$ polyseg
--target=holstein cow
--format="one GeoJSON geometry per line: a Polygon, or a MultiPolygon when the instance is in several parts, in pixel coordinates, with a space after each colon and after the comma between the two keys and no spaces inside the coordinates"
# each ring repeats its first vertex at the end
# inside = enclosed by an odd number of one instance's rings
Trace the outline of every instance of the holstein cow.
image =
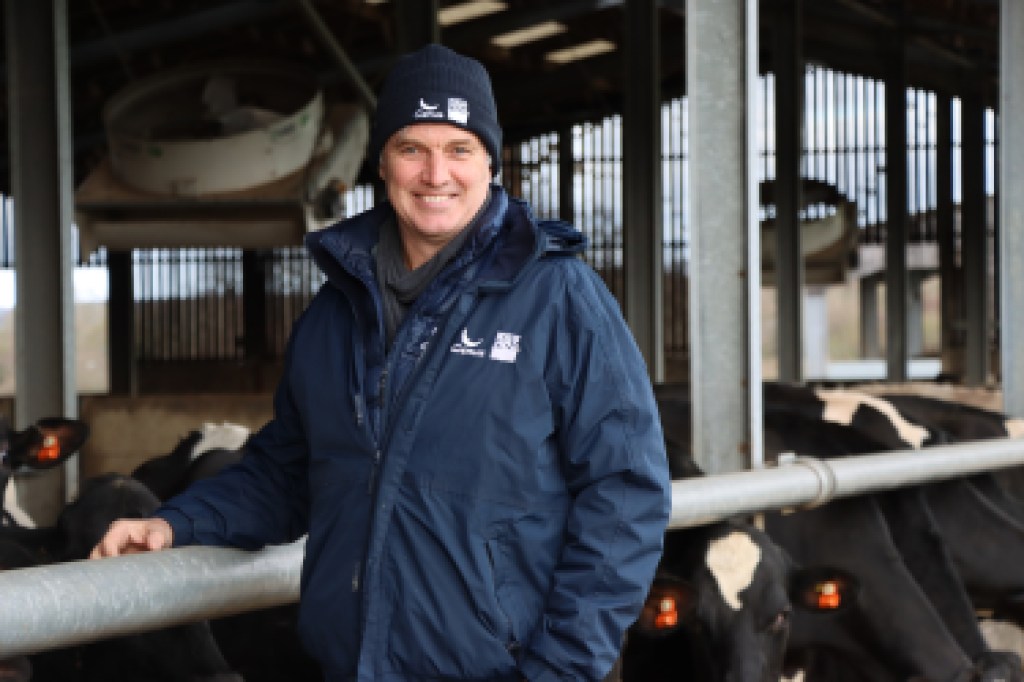
{"type": "MultiPolygon", "coordinates": [[[[826,620],[856,601],[856,582],[850,574],[830,568],[799,568],[767,535],[745,521],[733,520],[667,531],[664,550],[656,576],[640,618],[628,634],[622,661],[622,679],[626,682],[656,682],[678,680],[693,682],[778,682],[783,670],[783,660],[794,609],[826,620]]],[[[673,479],[704,475],[689,456],[689,443],[676,420],[666,432],[666,442],[673,479]]],[[[664,398],[659,402],[664,416],[680,413],[681,405],[664,398]]]]}
{"type": "MultiPolygon", "coordinates": [[[[320,682],[322,673],[314,660],[304,650],[296,633],[297,605],[286,605],[212,620],[210,626],[223,654],[233,669],[240,673],[247,682],[320,682]]],[[[220,424],[206,423],[182,438],[170,453],[152,458],[141,464],[133,471],[133,477],[142,481],[164,501],[194,482],[213,475],[241,459],[250,432],[246,427],[225,422],[220,424]]]]}
{"type": "MultiPolygon", "coordinates": [[[[233,672],[223,658],[206,623],[198,622],[41,653],[30,657],[32,677],[17,678],[39,682],[99,682],[103,680],[167,682],[242,682],[242,678],[233,672]]],[[[39,528],[7,528],[0,533],[4,546],[17,548],[21,568],[44,563],[84,560],[114,519],[124,517],[141,517],[151,514],[160,503],[144,485],[128,477],[118,474],[108,474],[85,481],[76,500],[64,508],[55,526],[39,528]]]]}
{"type": "MultiPolygon", "coordinates": [[[[0,661],[0,679],[6,682],[87,681],[112,680],[166,682],[240,682],[240,678],[229,670],[205,623],[196,623],[145,634],[117,638],[93,644],[0,661]]],[[[151,514],[159,502],[145,486],[127,477],[112,474],[85,482],[75,502],[65,507],[54,526],[39,528],[17,523],[16,515],[5,514],[6,523],[0,530],[0,570],[20,569],[46,563],[84,559],[114,518],[151,514]]],[[[81,447],[88,435],[88,429],[82,421],[55,418],[41,420],[21,432],[0,427],[0,481],[5,485],[10,474],[20,468],[41,469],[59,464],[81,447]]]]}
{"type": "MultiPolygon", "coordinates": [[[[1024,623],[1024,576],[1019,569],[1024,562],[1024,506],[1001,485],[996,475],[986,473],[929,485],[926,489],[926,498],[941,531],[957,570],[968,590],[975,606],[992,610],[1019,623],[1024,623]]],[[[886,399],[894,405],[905,418],[931,430],[937,442],[961,442],[997,438],[1024,438],[1024,422],[996,412],[929,397],[913,395],[885,395],[886,399]]]]}
{"type": "MultiPolygon", "coordinates": [[[[845,570],[859,581],[861,595],[854,606],[833,619],[810,621],[798,611],[793,615],[789,649],[790,661],[805,668],[808,680],[821,679],[821,671],[841,656],[856,662],[863,680],[902,680],[915,675],[934,680],[1021,679],[1011,664],[998,655],[994,664],[974,621],[966,625],[967,634],[950,632],[945,616],[924,591],[895,542],[886,509],[909,514],[903,543],[918,553],[942,547],[913,533],[929,534],[927,508],[910,493],[893,492],[891,501],[877,495],[837,500],[816,509],[794,514],[766,514],[766,528],[771,538],[789,552],[798,565],[826,565],[845,570]],[[957,636],[963,635],[970,646],[966,651],[957,636]]],[[[770,459],[784,452],[822,456],[842,456],[905,447],[917,437],[924,437],[925,431],[899,421],[897,412],[880,401],[874,404],[844,395],[828,395],[800,387],[773,384],[765,387],[765,450],[770,459]]],[[[935,561],[937,580],[951,581],[953,611],[971,610],[948,558],[939,553],[935,561]]],[[[673,399],[680,422],[689,419],[688,408],[678,406],[682,398],[679,387],[659,387],[659,400],[673,399]]],[[[685,433],[675,433],[674,418],[662,413],[667,436],[685,440],[685,433]]]]}
{"type": "Polygon", "coordinates": [[[11,430],[4,420],[0,418],[0,489],[3,493],[3,506],[0,510],[0,527],[20,526],[29,528],[35,524],[20,508],[14,495],[13,486],[8,485],[13,473],[19,470],[42,470],[58,465],[79,449],[88,436],[88,428],[82,421],[60,418],[46,418],[21,431],[11,430]]]}
{"type": "MultiPolygon", "coordinates": [[[[961,482],[904,488],[875,494],[868,498],[880,514],[880,530],[888,531],[888,536],[880,550],[890,545],[897,550],[899,562],[891,561],[887,571],[898,571],[901,564],[931,605],[948,632],[979,671],[980,679],[1003,680],[1024,680],[1019,659],[1011,653],[991,651],[980,630],[975,613],[960,573],[952,559],[948,540],[933,515],[926,495],[936,486],[962,486],[961,482]]],[[[890,401],[852,391],[816,390],[770,383],[765,388],[766,423],[782,414],[796,414],[848,431],[836,443],[837,449],[831,450],[815,443],[804,449],[790,448],[810,454],[835,456],[895,449],[919,448],[938,442],[936,433],[906,419],[890,401]]],[[[901,623],[875,621],[864,633],[875,635],[884,660],[894,661],[893,654],[900,648],[899,632],[908,626],[917,631],[919,622],[903,617],[901,623]]],[[[922,671],[929,679],[942,673],[927,673],[917,666],[928,664],[933,669],[943,658],[931,654],[932,648],[915,649],[907,646],[907,653],[919,650],[921,654],[907,671],[922,671]]],[[[807,435],[806,426],[785,427],[790,439],[799,440],[807,435]]],[[[827,543],[815,548],[814,555],[835,551],[843,542],[827,543]]],[[[832,509],[822,514],[829,523],[846,502],[829,504],[832,509]]],[[[831,527],[837,539],[843,537],[841,529],[834,522],[831,527]]],[[[946,661],[942,667],[953,665],[956,661],[946,661]]],[[[880,556],[876,559],[884,565],[887,561],[880,556]]],[[[896,666],[898,676],[905,672],[896,666]]],[[[845,560],[856,561],[856,555],[845,560]]]]}

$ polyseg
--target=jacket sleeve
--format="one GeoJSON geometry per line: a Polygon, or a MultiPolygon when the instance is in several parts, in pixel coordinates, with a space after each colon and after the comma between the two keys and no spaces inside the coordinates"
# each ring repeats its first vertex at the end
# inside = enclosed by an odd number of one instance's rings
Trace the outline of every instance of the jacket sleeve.
{"type": "MultiPolygon", "coordinates": [[[[308,446],[285,378],[278,387],[274,399],[274,418],[248,441],[241,461],[208,479],[196,482],[181,494],[169,500],[156,511],[155,515],[168,521],[174,531],[174,546],[193,544],[225,545],[248,549],[257,549],[267,544],[276,544],[294,541],[308,530],[309,503],[308,480],[308,446]]],[[[288,359],[283,376],[288,376],[288,359]]]]}
{"type": "Polygon", "coordinates": [[[530,682],[557,680],[600,680],[607,674],[620,652],[626,629],[637,619],[659,561],[670,508],[670,480],[659,417],[645,364],[616,303],[595,274],[576,270],[580,278],[567,290],[568,308],[554,342],[554,367],[550,368],[548,382],[555,406],[564,475],[573,500],[567,523],[567,535],[540,625],[525,647],[518,666],[530,682]]]}

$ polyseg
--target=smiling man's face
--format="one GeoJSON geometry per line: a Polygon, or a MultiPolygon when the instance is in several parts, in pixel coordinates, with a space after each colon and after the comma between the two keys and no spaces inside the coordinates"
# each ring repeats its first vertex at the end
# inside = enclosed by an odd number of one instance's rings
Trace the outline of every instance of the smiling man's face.
{"type": "Polygon", "coordinates": [[[489,155],[480,140],[472,133],[452,125],[440,123],[418,123],[403,128],[389,138],[381,154],[379,170],[390,202],[396,213],[408,266],[413,269],[424,263],[461,231],[479,211],[487,197],[491,176],[489,155]]]}

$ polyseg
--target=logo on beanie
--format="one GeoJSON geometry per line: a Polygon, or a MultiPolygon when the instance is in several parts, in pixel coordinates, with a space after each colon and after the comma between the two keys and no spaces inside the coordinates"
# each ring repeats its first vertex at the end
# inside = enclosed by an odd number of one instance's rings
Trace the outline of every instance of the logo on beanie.
{"type": "Polygon", "coordinates": [[[464,126],[467,125],[468,117],[468,103],[465,99],[459,98],[448,98],[448,119],[456,122],[464,126]]]}
{"type": "Polygon", "coordinates": [[[438,111],[439,105],[426,103],[422,96],[419,100],[419,109],[412,115],[417,119],[423,119],[427,118],[434,119],[441,119],[445,116],[442,112],[438,111]]]}

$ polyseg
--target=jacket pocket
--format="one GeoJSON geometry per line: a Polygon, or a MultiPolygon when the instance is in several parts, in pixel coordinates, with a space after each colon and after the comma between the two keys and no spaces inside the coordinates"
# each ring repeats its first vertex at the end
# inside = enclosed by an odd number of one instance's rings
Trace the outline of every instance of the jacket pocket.
{"type": "Polygon", "coordinates": [[[514,621],[503,597],[508,595],[507,557],[499,538],[492,538],[487,540],[485,545],[488,559],[490,565],[492,582],[491,587],[497,609],[496,617],[499,623],[487,624],[493,635],[501,641],[509,652],[515,654],[519,648],[520,644],[514,621]]]}

